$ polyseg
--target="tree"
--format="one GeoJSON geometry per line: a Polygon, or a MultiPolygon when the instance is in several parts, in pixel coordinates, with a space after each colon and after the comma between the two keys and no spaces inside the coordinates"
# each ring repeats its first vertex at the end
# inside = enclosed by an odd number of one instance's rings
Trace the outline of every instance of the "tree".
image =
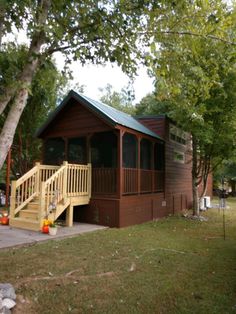
{"type": "MultiPolygon", "coordinates": [[[[3,164],[8,150],[13,140],[14,134],[21,115],[26,105],[33,78],[42,63],[56,51],[65,54],[67,67],[74,60],[78,60],[83,64],[89,62],[103,65],[106,61],[115,62],[125,71],[133,74],[137,66],[137,60],[147,52],[146,48],[150,43],[152,50],[157,42],[167,42],[166,36],[181,36],[186,35],[232,43],[232,34],[225,32],[225,25],[231,25],[235,19],[235,15],[229,14],[220,0],[198,1],[190,1],[182,0],[178,1],[134,0],[129,1],[123,0],[116,1],[108,0],[97,1],[87,0],[82,1],[68,0],[53,1],[49,0],[10,0],[6,1],[2,0],[0,4],[0,43],[2,51],[6,48],[2,43],[3,37],[13,32],[14,29],[26,31],[29,42],[26,58],[22,67],[21,71],[8,80],[0,97],[0,116],[4,113],[4,123],[0,136],[0,170],[3,164]],[[222,21],[217,16],[224,17],[222,21]]],[[[3,65],[0,63],[0,72],[3,65]]]]}
{"type": "MultiPolygon", "coordinates": [[[[201,181],[206,188],[207,175],[224,160],[227,159],[235,148],[236,122],[236,87],[235,48],[223,40],[213,40],[206,35],[215,29],[219,32],[224,32],[232,38],[235,34],[235,29],[233,24],[229,22],[236,13],[230,10],[217,0],[214,15],[210,14],[211,10],[207,5],[203,6],[203,11],[195,4],[198,14],[206,12],[205,17],[207,23],[192,25],[189,32],[195,34],[198,26],[202,36],[179,36],[174,30],[175,36],[169,37],[158,47],[153,46],[150,59],[153,72],[156,77],[156,91],[159,102],[166,104],[171,118],[178,122],[180,126],[192,134],[192,166],[193,204],[194,214],[199,214],[199,206],[198,187],[201,181]]],[[[186,18],[186,29],[190,26],[186,18]]]]}
{"type": "MultiPolygon", "coordinates": [[[[14,175],[22,175],[31,168],[35,160],[41,159],[41,142],[35,136],[35,131],[44,121],[51,111],[55,109],[59,94],[66,83],[66,80],[57,69],[54,63],[49,59],[43,64],[41,64],[32,82],[32,91],[28,98],[26,107],[21,117],[14,137],[12,155],[13,161],[11,169],[14,175]]],[[[22,57],[22,56],[16,49],[14,53],[16,59],[22,57]]],[[[20,50],[24,50],[26,54],[25,47],[20,47],[20,50]]],[[[20,65],[20,59],[15,63],[20,65]]],[[[8,52],[5,56],[9,56],[8,52]]]]}
{"type": "Polygon", "coordinates": [[[101,91],[102,95],[99,99],[104,103],[121,111],[125,112],[129,114],[133,114],[136,108],[132,105],[132,101],[134,97],[133,95],[133,91],[132,90],[131,91],[129,86],[122,88],[121,92],[120,93],[114,90],[111,84],[107,84],[105,88],[100,88],[100,93],[101,91]]]}
{"type": "Polygon", "coordinates": [[[166,99],[160,100],[158,96],[158,93],[154,92],[149,94],[148,94],[142,98],[140,102],[136,104],[135,109],[135,111],[136,115],[153,114],[153,115],[157,114],[167,114],[171,107],[170,100],[166,99]]]}
{"type": "Polygon", "coordinates": [[[66,57],[67,66],[73,60],[78,60],[83,64],[87,62],[101,64],[107,61],[114,62],[121,66],[124,71],[131,73],[135,71],[136,63],[141,54],[139,47],[139,32],[144,28],[146,23],[144,15],[155,6],[155,1],[113,1],[109,0],[99,1],[86,0],[82,1],[63,0],[59,1],[43,0],[25,0],[19,1],[9,0],[0,2],[0,40],[2,52],[6,49],[2,42],[3,37],[13,32],[14,27],[19,31],[25,29],[30,43],[27,49],[27,57],[22,66],[21,71],[6,81],[3,92],[0,97],[0,115],[4,114],[4,123],[0,136],[0,170],[2,166],[9,148],[12,143],[15,131],[21,115],[26,105],[29,93],[32,89],[32,81],[40,66],[50,56],[56,52],[62,52],[66,57]]]}
{"type": "Polygon", "coordinates": [[[236,160],[235,156],[232,156],[230,159],[226,160],[225,159],[219,167],[218,167],[214,173],[214,183],[215,187],[219,188],[220,187],[221,188],[222,183],[222,179],[225,180],[227,180],[228,184],[231,188],[231,192],[232,196],[236,196],[236,160]]]}

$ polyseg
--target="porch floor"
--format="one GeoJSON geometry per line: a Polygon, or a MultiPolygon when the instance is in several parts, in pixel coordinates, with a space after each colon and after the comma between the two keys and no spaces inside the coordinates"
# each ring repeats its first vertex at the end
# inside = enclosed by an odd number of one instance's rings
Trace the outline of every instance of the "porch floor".
{"type": "Polygon", "coordinates": [[[53,236],[39,232],[20,229],[9,226],[0,225],[0,249],[8,248],[12,247],[32,245],[43,241],[47,241],[53,239],[61,239],[69,237],[73,237],[80,234],[93,231],[102,230],[108,228],[108,227],[97,225],[81,223],[74,222],[72,227],[59,226],[58,229],[57,235],[53,236]]]}

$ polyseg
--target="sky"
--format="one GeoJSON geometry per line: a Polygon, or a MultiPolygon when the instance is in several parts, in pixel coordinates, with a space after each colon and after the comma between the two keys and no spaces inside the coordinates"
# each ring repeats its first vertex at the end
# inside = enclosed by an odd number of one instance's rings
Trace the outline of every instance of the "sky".
{"type": "MultiPolygon", "coordinates": [[[[70,67],[72,70],[74,79],[71,83],[72,86],[79,82],[79,85],[84,85],[84,94],[92,99],[99,100],[102,94],[99,88],[105,88],[109,84],[113,85],[113,90],[120,92],[122,88],[127,87],[130,81],[128,76],[122,72],[122,71],[119,67],[115,65],[107,64],[103,66],[89,65],[82,66],[79,62],[72,62],[70,67]]],[[[147,75],[147,71],[143,66],[138,70],[137,77],[134,79],[133,86],[135,97],[133,104],[137,103],[146,95],[154,90],[153,80],[147,75]]],[[[3,41],[14,41],[20,43],[24,43],[28,44],[29,42],[25,32],[15,30],[12,34],[7,36],[3,41]]],[[[55,59],[58,68],[62,71],[64,64],[64,59],[61,53],[55,53],[53,56],[55,59]]]]}
{"type": "MultiPolygon", "coordinates": [[[[82,66],[77,62],[73,62],[71,66],[73,73],[74,81],[73,79],[73,84],[78,82],[80,85],[85,85],[84,92],[85,95],[96,100],[98,100],[102,94],[99,88],[104,88],[107,84],[111,84],[116,92],[120,92],[122,88],[127,87],[130,81],[128,76],[122,72],[122,71],[118,66],[114,66],[110,64],[107,64],[103,66],[90,65],[82,66]]],[[[133,86],[135,94],[134,104],[138,102],[145,96],[149,93],[153,91],[154,87],[153,84],[153,80],[147,75],[147,71],[144,67],[140,67],[137,76],[134,81],[133,86]]],[[[62,69],[64,60],[58,55],[55,56],[57,66],[62,69]]]]}
{"type": "MultiPolygon", "coordinates": [[[[113,90],[120,92],[122,88],[127,87],[130,81],[127,75],[123,73],[121,69],[117,66],[109,64],[103,66],[89,65],[83,66],[78,62],[72,62],[70,67],[72,70],[74,79],[71,83],[72,86],[79,82],[79,85],[84,85],[84,94],[89,97],[93,99],[98,100],[102,94],[99,90],[100,88],[104,88],[109,84],[113,85],[113,90]]],[[[133,86],[134,90],[135,98],[133,104],[137,103],[146,95],[154,90],[153,80],[147,74],[147,70],[142,66],[138,71],[137,76],[134,80],[133,86]]],[[[14,41],[20,43],[24,43],[29,44],[29,42],[25,32],[15,30],[12,34],[7,36],[3,41],[14,41]]],[[[62,71],[64,64],[64,59],[61,53],[55,53],[53,56],[55,59],[58,68],[62,71]]]]}

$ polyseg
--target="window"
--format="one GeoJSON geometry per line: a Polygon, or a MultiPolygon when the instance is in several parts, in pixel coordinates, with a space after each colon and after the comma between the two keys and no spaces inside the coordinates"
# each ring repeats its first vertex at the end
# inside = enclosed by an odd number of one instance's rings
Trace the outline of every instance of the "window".
{"type": "Polygon", "coordinates": [[[184,163],[185,161],[185,156],[184,152],[174,151],[174,160],[175,162],[184,163]]]}
{"type": "Polygon", "coordinates": [[[125,133],[123,137],[123,167],[126,168],[136,168],[137,166],[137,138],[133,135],[129,133],[125,133]]]}
{"type": "Polygon", "coordinates": [[[72,138],[68,140],[68,162],[71,163],[86,163],[86,138],[82,137],[78,138],[72,138]]]}
{"type": "Polygon", "coordinates": [[[165,149],[164,144],[159,143],[155,143],[154,150],[154,169],[156,170],[160,170],[160,171],[164,170],[165,164],[165,149]]]}
{"type": "Polygon", "coordinates": [[[186,145],[187,141],[187,133],[183,131],[177,127],[171,124],[170,125],[170,140],[174,141],[183,145],[186,145]]]}
{"type": "Polygon", "coordinates": [[[62,164],[62,163],[65,158],[65,143],[63,139],[61,138],[51,138],[46,141],[44,147],[44,163],[50,165],[58,165],[62,164]]]}
{"type": "Polygon", "coordinates": [[[140,147],[141,151],[140,160],[140,168],[143,169],[151,169],[151,161],[152,145],[150,141],[146,139],[142,139],[141,142],[140,147]]]}

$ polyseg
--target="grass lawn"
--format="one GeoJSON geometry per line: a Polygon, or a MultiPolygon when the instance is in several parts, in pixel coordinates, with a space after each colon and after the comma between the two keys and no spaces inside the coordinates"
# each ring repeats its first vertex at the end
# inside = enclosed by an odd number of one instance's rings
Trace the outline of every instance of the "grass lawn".
{"type": "Polygon", "coordinates": [[[16,293],[26,300],[12,312],[28,314],[39,313],[159,313],[236,313],[236,200],[227,202],[231,206],[226,212],[226,240],[223,240],[222,213],[214,208],[203,214],[210,219],[206,222],[189,220],[179,216],[170,217],[157,221],[122,229],[110,229],[82,235],[69,239],[38,244],[33,246],[14,249],[0,250],[0,282],[11,282],[16,288],[16,293]]]}

